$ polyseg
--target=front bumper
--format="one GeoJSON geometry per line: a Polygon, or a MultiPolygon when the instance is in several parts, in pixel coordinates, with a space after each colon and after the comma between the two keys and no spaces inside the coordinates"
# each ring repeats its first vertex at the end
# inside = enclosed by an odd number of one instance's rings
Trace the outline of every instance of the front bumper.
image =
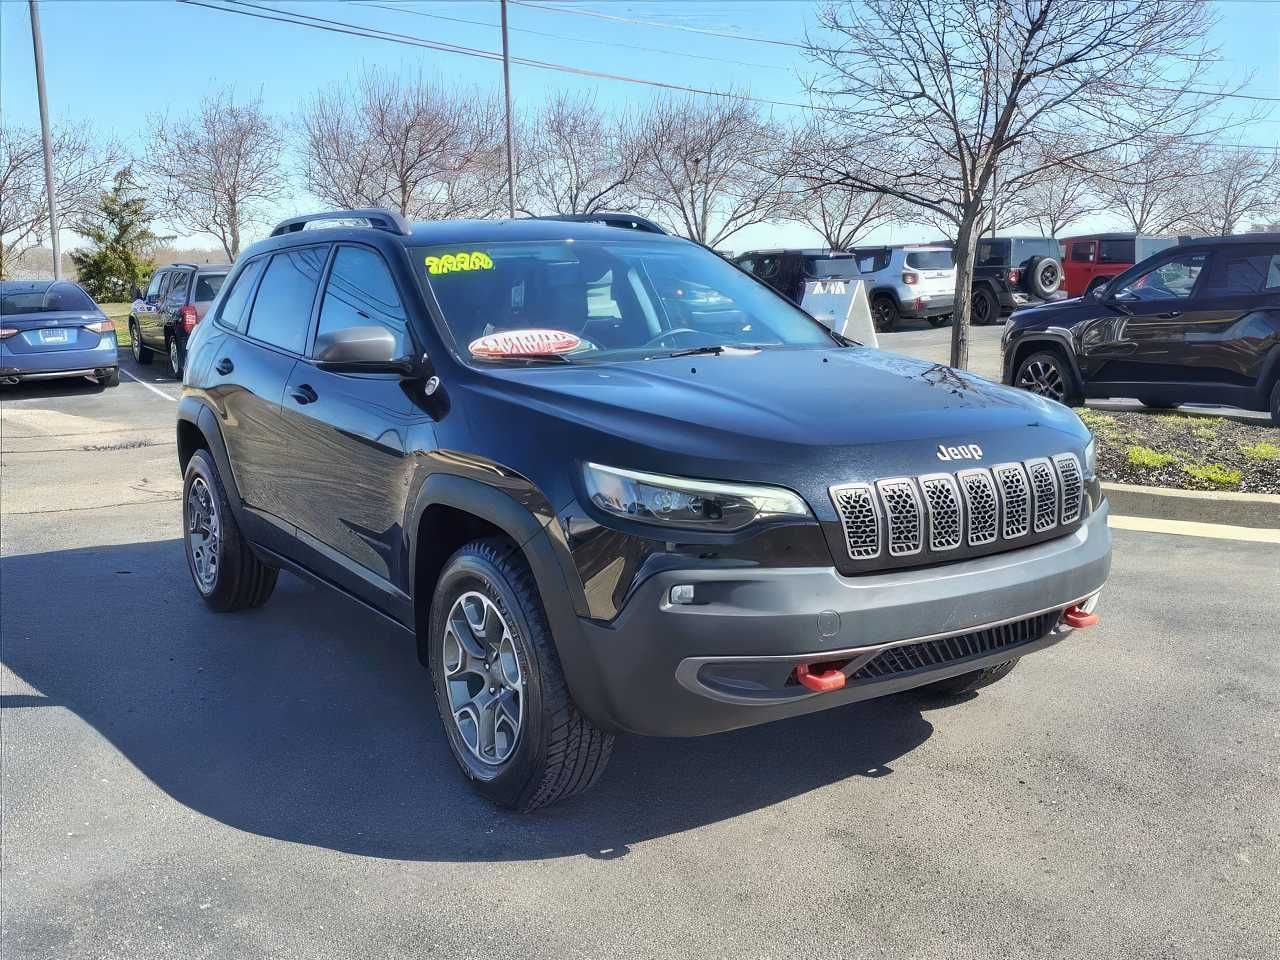
{"type": "Polygon", "coordinates": [[[596,689],[574,693],[598,722],[615,729],[656,736],[694,736],[729,730],[889,694],[1034,652],[1066,637],[1072,630],[1059,622],[1060,611],[1097,595],[1110,569],[1111,543],[1104,500],[1080,528],[1068,536],[1000,554],[938,566],[845,578],[831,568],[721,568],[663,571],[641,584],[612,623],[580,619],[581,647],[574,653],[589,658],[596,689]],[[1023,621],[1036,624],[1036,632],[1000,649],[900,672],[882,679],[858,680],[833,693],[814,693],[787,680],[795,664],[827,662],[874,652],[871,648],[952,637],[1023,621]],[[687,605],[670,603],[671,586],[692,584],[696,602],[687,605]]]}

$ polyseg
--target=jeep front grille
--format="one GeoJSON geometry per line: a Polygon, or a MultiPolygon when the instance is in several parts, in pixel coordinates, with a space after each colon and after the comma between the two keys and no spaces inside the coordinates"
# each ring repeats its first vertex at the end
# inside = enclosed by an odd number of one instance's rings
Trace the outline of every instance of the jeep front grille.
{"type": "Polygon", "coordinates": [[[874,560],[887,551],[890,559],[943,554],[963,546],[989,552],[1015,545],[1032,534],[1038,539],[1075,524],[1081,517],[1084,491],[1083,472],[1074,454],[1061,454],[1053,457],[999,464],[991,468],[978,468],[912,477],[899,477],[832,487],[830,493],[838,513],[849,558],[856,561],[874,560]]]}

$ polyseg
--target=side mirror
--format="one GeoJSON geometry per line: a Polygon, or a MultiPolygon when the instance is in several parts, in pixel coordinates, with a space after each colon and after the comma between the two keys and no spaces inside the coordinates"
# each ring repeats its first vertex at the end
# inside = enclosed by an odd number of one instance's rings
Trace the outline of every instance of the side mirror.
{"type": "Polygon", "coordinates": [[[417,372],[417,365],[412,358],[399,355],[396,338],[390,330],[379,325],[346,328],[321,335],[316,339],[315,366],[325,370],[348,373],[396,373],[406,377],[417,372]]]}

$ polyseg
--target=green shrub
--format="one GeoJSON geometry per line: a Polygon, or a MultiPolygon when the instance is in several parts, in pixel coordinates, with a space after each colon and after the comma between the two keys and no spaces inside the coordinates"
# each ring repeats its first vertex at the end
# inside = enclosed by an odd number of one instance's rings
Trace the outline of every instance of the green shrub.
{"type": "Polygon", "coordinates": [[[1127,458],[1130,465],[1142,469],[1159,469],[1169,465],[1175,461],[1176,457],[1145,446],[1130,446],[1127,451],[1127,458]]]}
{"type": "Polygon", "coordinates": [[[1255,444],[1241,446],[1241,451],[1246,458],[1254,460],[1269,461],[1280,459],[1280,446],[1266,441],[1261,441],[1255,444]]]}
{"type": "Polygon", "coordinates": [[[1210,488],[1226,489],[1239,487],[1242,477],[1242,471],[1228,468],[1220,464],[1213,463],[1200,465],[1185,464],[1181,467],[1184,473],[1210,488]]]}

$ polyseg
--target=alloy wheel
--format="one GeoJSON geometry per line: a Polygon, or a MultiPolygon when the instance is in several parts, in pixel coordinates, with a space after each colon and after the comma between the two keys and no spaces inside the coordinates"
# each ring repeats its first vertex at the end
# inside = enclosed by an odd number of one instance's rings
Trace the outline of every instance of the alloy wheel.
{"type": "Polygon", "coordinates": [[[221,531],[217,505],[211,490],[203,477],[195,476],[189,488],[185,506],[187,535],[194,576],[198,587],[205,594],[212,592],[217,582],[221,549],[221,531]]]}
{"type": "Polygon", "coordinates": [[[130,323],[129,328],[131,345],[130,343],[131,353],[135,362],[141,362],[141,345],[137,325],[130,323]]]}
{"type": "Polygon", "coordinates": [[[1059,271],[1056,265],[1052,264],[1044,264],[1041,269],[1040,278],[1041,285],[1043,290],[1052,290],[1056,289],[1059,279],[1059,271]]]}
{"type": "Polygon", "coordinates": [[[183,375],[180,347],[176,339],[170,339],[169,356],[172,374],[175,378],[181,379],[183,375]]]}
{"type": "Polygon", "coordinates": [[[1062,403],[1066,394],[1066,387],[1061,371],[1056,365],[1048,361],[1035,360],[1025,365],[1021,371],[1018,380],[1018,386],[1036,394],[1062,403]]]}
{"type": "Polygon", "coordinates": [[[517,747],[523,723],[524,685],[514,634],[504,615],[489,597],[477,591],[467,591],[455,601],[446,621],[442,654],[445,683],[451,713],[457,731],[470,753],[484,764],[497,767],[509,759],[517,747]]]}

